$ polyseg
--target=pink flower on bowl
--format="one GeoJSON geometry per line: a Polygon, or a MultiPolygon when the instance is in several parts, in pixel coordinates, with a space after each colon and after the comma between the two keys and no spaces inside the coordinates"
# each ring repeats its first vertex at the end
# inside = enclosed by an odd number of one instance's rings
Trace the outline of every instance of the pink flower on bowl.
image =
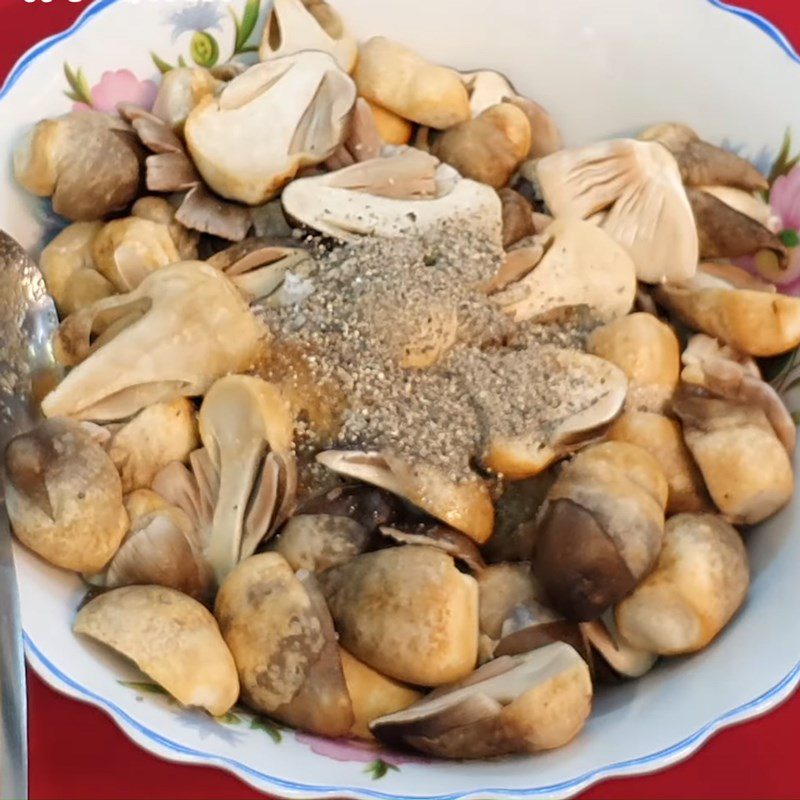
{"type": "MultiPolygon", "coordinates": [[[[103,73],[99,82],[91,88],[92,106],[95,110],[114,113],[119,103],[126,102],[137,105],[149,110],[154,103],[158,87],[152,80],[139,80],[130,70],[121,69],[103,73]]],[[[86,110],[90,108],[87,104],[78,102],[73,105],[74,110],[86,110]]]]}
{"type": "Polygon", "coordinates": [[[298,742],[308,745],[313,753],[342,762],[354,762],[369,763],[379,759],[386,763],[395,767],[405,763],[429,763],[426,759],[385,750],[375,743],[363,741],[342,739],[328,739],[298,732],[295,737],[298,742]]]}

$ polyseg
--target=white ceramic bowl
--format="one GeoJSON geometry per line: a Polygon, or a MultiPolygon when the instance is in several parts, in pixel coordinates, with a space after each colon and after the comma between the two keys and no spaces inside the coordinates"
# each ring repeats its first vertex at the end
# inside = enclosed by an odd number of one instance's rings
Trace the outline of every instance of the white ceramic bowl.
{"type": "MultiPolygon", "coordinates": [[[[689,755],[716,730],[760,713],[788,697],[800,680],[800,580],[800,501],[747,536],[754,576],[747,608],[712,646],[694,658],[666,663],[642,680],[600,693],[586,731],[568,748],[539,756],[469,764],[417,761],[347,743],[330,742],[275,729],[246,713],[236,713],[223,722],[173,706],[120,660],[70,634],[71,618],[85,588],[77,578],[51,568],[17,547],[26,647],[31,665],[54,688],[106,710],[129,736],[151,752],[172,760],[219,766],[269,793],[289,797],[430,798],[569,797],[602,778],[652,771],[689,755]]],[[[476,0],[339,0],[338,6],[358,34],[386,33],[458,68],[493,67],[510,75],[521,91],[549,107],[571,145],[635,130],[659,120],[683,120],[695,126],[708,140],[729,143],[768,169],[788,129],[800,130],[800,60],[776,29],[756,16],[711,0],[476,0]]],[[[0,94],[0,224],[35,253],[60,225],[45,203],[26,197],[15,187],[10,172],[10,152],[24,130],[40,118],[66,112],[72,103],[65,90],[80,98],[90,91],[95,106],[112,109],[119,100],[147,101],[155,88],[146,82],[157,75],[150,52],[170,63],[190,56],[194,30],[205,30],[217,43],[221,61],[233,51],[237,28],[231,10],[241,19],[245,0],[188,5],[178,0],[98,0],[68,32],[39,44],[20,61],[0,94]],[[72,87],[65,81],[64,64],[71,68],[72,87]]],[[[787,226],[800,226],[800,213],[782,208],[787,226]]],[[[800,183],[797,171],[786,180],[800,183]]]]}

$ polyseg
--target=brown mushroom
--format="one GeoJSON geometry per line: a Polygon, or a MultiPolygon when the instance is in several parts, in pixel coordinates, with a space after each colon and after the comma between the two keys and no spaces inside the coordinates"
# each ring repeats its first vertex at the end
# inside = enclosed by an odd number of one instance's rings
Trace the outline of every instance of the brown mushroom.
{"type": "Polygon", "coordinates": [[[498,191],[502,204],[503,232],[503,247],[507,248],[536,233],[536,227],[533,220],[533,206],[524,196],[510,188],[503,188],[498,191]]]}

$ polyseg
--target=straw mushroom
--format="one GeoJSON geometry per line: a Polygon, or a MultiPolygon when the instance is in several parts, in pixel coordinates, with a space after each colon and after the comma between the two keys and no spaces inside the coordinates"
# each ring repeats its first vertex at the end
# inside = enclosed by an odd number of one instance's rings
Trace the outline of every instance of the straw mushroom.
{"type": "Polygon", "coordinates": [[[275,542],[274,550],[282,555],[294,570],[304,569],[313,572],[320,572],[351,560],[367,550],[372,538],[370,532],[358,522],[345,516],[338,516],[323,514],[304,514],[292,517],[286,524],[275,542]]]}
{"type": "Polygon", "coordinates": [[[595,330],[588,339],[587,348],[589,352],[618,366],[630,380],[626,407],[630,410],[661,412],[669,403],[677,387],[680,374],[680,345],[673,328],[646,312],[638,312],[628,316],[617,319],[595,330]]]}
{"type": "Polygon", "coordinates": [[[220,85],[209,70],[203,67],[178,67],[170,70],[162,76],[151,113],[163,121],[175,132],[181,132],[190,113],[205,97],[213,95],[220,85]]]}
{"type": "Polygon", "coordinates": [[[59,233],[43,250],[39,262],[48,292],[53,298],[60,315],[64,317],[99,300],[115,293],[114,286],[96,270],[92,254],[92,244],[103,227],[103,222],[75,222],[59,233]]]}
{"type": "Polygon", "coordinates": [[[513,175],[529,153],[531,145],[531,130],[526,115],[518,108],[510,103],[500,103],[485,110],[477,117],[451,127],[436,139],[432,148],[432,154],[453,167],[464,177],[485,183],[498,189],[507,185],[513,175]]]}
{"type": "Polygon", "coordinates": [[[408,463],[397,457],[386,453],[351,451],[325,451],[317,455],[317,461],[340,475],[382,488],[404,499],[482,545],[491,536],[494,520],[494,509],[487,484],[476,476],[467,481],[457,482],[453,480],[440,469],[422,463],[414,464],[408,463]]]}
{"type": "Polygon", "coordinates": [[[498,191],[502,205],[503,247],[507,248],[536,233],[537,231],[533,218],[533,206],[523,195],[510,188],[503,188],[498,191]]]}
{"type": "Polygon", "coordinates": [[[701,264],[694,278],[685,282],[658,287],[655,292],[656,300],[672,312],[689,327],[718,339],[745,354],[760,357],[779,355],[800,346],[800,299],[776,293],[775,287],[732,265],[708,263],[701,264]]]}
{"type": "Polygon", "coordinates": [[[422,699],[421,692],[383,675],[357,659],[346,651],[340,648],[340,654],[345,681],[352,705],[354,722],[349,734],[360,739],[375,740],[368,726],[378,718],[401,711],[422,699]]]}
{"type": "Polygon", "coordinates": [[[709,514],[681,514],[670,519],[666,526],[663,550],[653,571],[616,609],[615,616],[620,635],[632,647],[663,655],[677,655],[695,652],[705,647],[722,631],[744,602],[749,587],[749,571],[747,555],[740,535],[729,523],[717,516],[709,514]]]}
{"type": "Polygon", "coordinates": [[[360,95],[405,119],[441,130],[449,128],[471,118],[468,93],[458,73],[453,70],[431,63],[409,48],[384,37],[373,37],[361,46],[354,76],[360,95]]]}
{"type": "Polygon", "coordinates": [[[697,512],[710,510],[711,504],[701,475],[684,441],[680,423],[662,414],[644,411],[626,411],[612,425],[607,434],[609,440],[626,442],[646,449],[655,457],[663,469],[669,488],[669,494],[666,509],[668,515],[684,512],[697,512]]]}
{"type": "Polygon", "coordinates": [[[13,532],[20,541],[47,561],[62,568],[90,573],[100,571],[116,552],[128,527],[128,517],[123,506],[121,482],[113,463],[105,452],[79,424],[67,419],[56,418],[45,421],[32,430],[13,438],[5,451],[6,487],[6,505],[13,532]]]}
{"type": "Polygon", "coordinates": [[[317,164],[329,157],[345,138],[349,116],[357,99],[354,83],[327,53],[307,51],[253,66],[227,84],[219,96],[204,98],[190,114],[185,126],[186,143],[195,164],[208,185],[223,197],[252,205],[261,204],[273,197],[305,166],[317,164]],[[260,134],[267,127],[272,133],[266,138],[260,134]]]}
{"type": "Polygon", "coordinates": [[[541,582],[553,606],[569,619],[583,622],[595,619],[628,594],[653,567],[661,549],[668,489],[666,478],[655,458],[642,448],[622,442],[605,442],[582,451],[564,469],[552,487],[541,513],[533,559],[534,573],[541,582]]]}
{"type": "Polygon", "coordinates": [[[555,643],[522,655],[503,657],[481,667],[474,674],[454,685],[433,693],[405,710],[376,720],[370,727],[376,737],[392,745],[405,744],[430,755],[448,758],[484,758],[515,753],[531,753],[564,746],[580,732],[591,710],[592,684],[588,666],[576,651],[565,643],[555,643]]]}
{"type": "Polygon", "coordinates": [[[348,735],[355,721],[352,705],[345,680],[335,632],[325,603],[310,574],[302,572],[295,575],[288,563],[278,553],[263,553],[244,560],[228,575],[217,596],[215,614],[224,638],[233,655],[241,684],[242,698],[253,709],[299,729],[320,735],[338,737],[348,735]]]}
{"type": "Polygon", "coordinates": [[[355,104],[348,133],[343,143],[324,164],[329,170],[337,170],[364,161],[379,157],[385,144],[378,129],[373,112],[368,102],[362,98],[358,98],[355,104]]]}
{"type": "Polygon", "coordinates": [[[130,520],[132,526],[139,518],[168,507],[170,504],[160,495],[151,489],[137,489],[124,496],[123,501],[125,509],[130,520]]]}
{"type": "Polygon", "coordinates": [[[581,627],[592,649],[594,669],[602,681],[614,681],[639,678],[651,670],[659,657],[654,653],[634,648],[622,639],[616,626],[613,612],[609,611],[599,619],[586,623],[581,623],[581,627]]]}
{"type": "Polygon", "coordinates": [[[408,149],[393,155],[360,163],[330,174],[295,180],[283,191],[282,202],[288,216],[321,233],[346,241],[352,241],[365,234],[389,238],[431,230],[446,220],[462,217],[470,220],[471,225],[499,243],[502,238],[502,216],[501,203],[497,195],[489,186],[461,177],[454,169],[415,149],[408,149]]]}
{"type": "MultiPolygon", "coordinates": [[[[575,219],[560,219],[553,222],[536,240],[541,246],[542,256],[537,259],[540,250],[531,253],[531,262],[527,272],[494,296],[494,300],[518,322],[535,319],[559,309],[578,306],[587,306],[598,320],[606,321],[626,315],[633,306],[637,287],[635,266],[627,251],[597,226],[575,219]]],[[[513,251],[508,257],[513,257],[520,251],[513,251]]]]}
{"type": "Polygon", "coordinates": [[[75,619],[73,631],[105,645],[129,659],[184,706],[204,708],[214,716],[221,716],[228,712],[238,699],[239,687],[234,661],[211,614],[197,601],[172,589],[153,586],[131,586],[105,593],[95,598],[82,608],[75,619]]]}
{"type": "Polygon", "coordinates": [[[206,391],[216,378],[229,372],[246,369],[252,362],[259,348],[263,332],[238,291],[221,272],[201,262],[181,262],[153,272],[132,292],[102,300],[68,318],[59,329],[57,336],[58,349],[66,362],[75,366],[58,386],[43,399],[42,409],[46,416],[67,415],[82,419],[105,421],[125,419],[154,402],[166,402],[181,396],[197,396],[206,391]],[[92,342],[93,328],[96,333],[102,321],[104,333],[92,342]],[[109,315],[113,315],[116,327],[107,325],[109,315]]]}
{"type": "Polygon", "coordinates": [[[451,556],[428,546],[407,545],[365,554],[318,576],[343,646],[357,658],[386,676],[414,685],[437,686],[463,678],[475,668],[478,652],[478,587],[475,580],[457,569],[451,556]]]}
{"type": "Polygon", "coordinates": [[[684,438],[701,472],[711,498],[725,518],[735,524],[756,524],[774,514],[789,502],[794,492],[794,477],[790,457],[762,408],[756,405],[731,400],[685,394],[674,401],[673,408],[683,425],[684,438]]]}
{"type": "Polygon", "coordinates": [[[690,279],[695,272],[698,260],[698,239],[694,218],[675,159],[664,147],[657,143],[620,139],[557,152],[536,162],[535,172],[547,206],[556,217],[569,216],[595,220],[612,237],[629,250],[636,265],[639,280],[649,283],[690,279]]]}
{"type": "Polygon", "coordinates": [[[382,536],[395,543],[402,545],[420,545],[435,548],[451,556],[459,563],[477,575],[481,573],[487,566],[476,543],[465,535],[442,525],[422,522],[415,524],[406,524],[401,527],[397,526],[380,526],[379,531],[382,536]]]}
{"type": "Polygon", "coordinates": [[[75,111],[63,116],[38,122],[14,153],[14,175],[22,187],[36,196],[52,197],[53,211],[73,221],[96,220],[125,207],[136,197],[140,184],[141,154],[134,137],[124,123],[116,117],[96,111],[75,111]]]}
{"type": "Polygon", "coordinates": [[[414,127],[412,123],[402,117],[375,103],[367,100],[372,111],[375,124],[379,134],[384,142],[388,145],[399,146],[406,145],[410,143],[414,133],[414,127]]]}
{"type": "Polygon", "coordinates": [[[154,196],[145,196],[138,199],[131,208],[131,215],[167,226],[171,237],[181,260],[195,260],[198,256],[199,235],[197,231],[191,230],[182,225],[176,218],[176,210],[165,198],[154,196]]]}
{"type": "Polygon", "coordinates": [[[358,54],[357,42],[346,28],[339,14],[324,0],[275,0],[266,23],[259,52],[260,61],[266,61],[310,50],[327,52],[345,72],[351,72],[355,65],[358,54]]]}
{"type": "Polygon", "coordinates": [[[150,405],[112,432],[112,436],[106,448],[121,476],[124,493],[149,487],[156,473],[172,461],[184,461],[199,445],[194,409],[191,401],[186,398],[178,398],[169,402],[150,405]]]}

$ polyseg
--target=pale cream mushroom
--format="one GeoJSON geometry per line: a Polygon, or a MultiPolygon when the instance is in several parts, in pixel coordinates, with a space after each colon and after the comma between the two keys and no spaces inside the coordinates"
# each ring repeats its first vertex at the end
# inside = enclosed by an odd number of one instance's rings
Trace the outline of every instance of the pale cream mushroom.
{"type": "MultiPolygon", "coordinates": [[[[586,306],[598,320],[605,321],[624,316],[632,309],[636,292],[636,268],[628,252],[606,233],[592,224],[575,219],[557,219],[534,241],[541,246],[541,258],[536,258],[540,250],[532,251],[527,271],[492,298],[518,322],[535,319],[562,308],[586,306]]],[[[512,251],[511,258],[518,251],[512,251]]]]}
{"type": "Polygon", "coordinates": [[[140,187],[141,154],[133,134],[123,121],[116,117],[96,111],[74,111],[64,116],[39,122],[29,133],[14,153],[13,164],[15,178],[26,190],[37,196],[52,197],[53,211],[73,221],[97,220],[128,205],[136,196],[140,187]]]}
{"type": "Polygon", "coordinates": [[[476,118],[489,108],[516,96],[516,91],[509,80],[501,73],[491,70],[480,70],[472,72],[460,73],[469,95],[470,109],[472,117],[476,118]]]}
{"type": "Polygon", "coordinates": [[[514,174],[528,155],[531,145],[531,129],[526,115],[513,104],[503,102],[488,108],[477,117],[451,127],[436,138],[431,149],[432,154],[453,167],[463,176],[489,185],[499,189],[507,185],[514,174]]]}
{"type": "Polygon", "coordinates": [[[574,216],[595,221],[610,235],[631,252],[640,280],[650,283],[688,279],[695,273],[698,260],[698,239],[694,217],[674,157],[659,143],[620,139],[590,145],[582,148],[562,150],[539,160],[534,168],[546,205],[555,216],[574,216]]]}
{"type": "Polygon", "coordinates": [[[673,405],[674,411],[682,421],[685,441],[699,468],[712,499],[724,517],[735,524],[756,524],[774,514],[789,502],[794,492],[794,478],[792,464],[787,451],[761,407],[730,400],[704,396],[687,395],[678,398],[673,405]]]}
{"type": "Polygon", "coordinates": [[[70,225],[58,234],[42,251],[39,262],[48,292],[52,297],[60,314],[64,317],[98,300],[116,293],[114,286],[96,270],[92,254],[92,244],[103,227],[103,222],[81,222],[70,225]]]}
{"type": "Polygon", "coordinates": [[[658,658],[656,653],[634,648],[622,639],[617,628],[613,612],[609,611],[599,619],[586,623],[581,623],[581,627],[592,649],[594,666],[600,680],[632,679],[641,677],[653,668],[658,658]]]}
{"type": "Polygon", "coordinates": [[[239,687],[234,661],[211,614],[197,601],[172,589],[153,586],[133,586],[114,590],[95,598],[80,610],[73,625],[73,631],[107,646],[134,662],[139,669],[161,686],[184,706],[205,708],[212,715],[221,716],[228,712],[238,699],[239,687]]]}
{"type": "Polygon", "coordinates": [[[283,191],[282,202],[288,216],[321,233],[349,242],[363,235],[392,237],[425,232],[450,219],[462,217],[473,227],[500,244],[502,237],[502,209],[499,197],[489,186],[463,178],[453,169],[434,158],[415,149],[409,149],[390,156],[361,163],[330,174],[295,180],[283,191]]]}
{"type": "Polygon", "coordinates": [[[409,463],[400,458],[385,453],[352,451],[324,451],[317,456],[317,461],[338,474],[382,488],[404,499],[481,544],[488,540],[492,532],[494,520],[494,510],[490,492],[486,483],[475,475],[462,482],[453,481],[445,472],[430,465],[409,463]]]}
{"type": "Polygon", "coordinates": [[[423,698],[423,694],[419,691],[383,675],[357,659],[345,650],[340,648],[340,654],[345,681],[352,705],[354,722],[349,734],[359,739],[374,740],[373,736],[369,729],[369,725],[380,717],[401,711],[423,698]]]}
{"type": "Polygon", "coordinates": [[[662,553],[652,573],[616,608],[615,617],[619,632],[625,642],[636,648],[663,655],[677,655],[695,652],[705,647],[722,631],[744,602],[749,585],[749,570],[746,550],[738,532],[720,517],[708,514],[680,514],[667,521],[662,553]]]}
{"type": "Polygon", "coordinates": [[[646,312],[638,312],[625,317],[621,317],[595,330],[588,339],[587,348],[589,352],[618,366],[628,376],[629,386],[626,407],[630,410],[661,412],[667,407],[677,387],[680,375],[680,345],[674,330],[667,324],[646,312]]]}
{"type": "Polygon", "coordinates": [[[259,52],[260,60],[265,61],[310,50],[326,52],[333,57],[344,71],[351,72],[358,56],[358,44],[346,28],[340,16],[331,5],[323,0],[275,0],[265,25],[259,52]]]}
{"type": "Polygon", "coordinates": [[[176,218],[176,209],[165,198],[154,196],[144,196],[135,202],[131,210],[132,216],[149,220],[167,226],[171,237],[181,260],[195,260],[198,256],[199,235],[197,231],[191,230],[182,225],[176,218]]]}
{"type": "Polygon", "coordinates": [[[412,123],[391,111],[373,102],[367,100],[373,113],[374,120],[378,131],[385,144],[395,146],[406,145],[410,143],[414,133],[414,127],[412,123]]]}
{"type": "Polygon", "coordinates": [[[502,657],[478,669],[474,674],[454,685],[433,693],[405,710],[376,720],[370,727],[375,736],[392,745],[408,745],[427,754],[447,758],[484,758],[515,753],[531,753],[564,746],[580,732],[589,716],[592,700],[592,684],[588,666],[574,648],[562,643],[555,643],[526,654],[502,657]]]}
{"type": "Polygon", "coordinates": [[[335,567],[318,576],[343,646],[356,657],[381,673],[400,681],[416,685],[437,686],[463,678],[475,668],[478,652],[478,586],[473,578],[460,572],[451,557],[436,549],[427,546],[407,545],[362,555],[343,565],[335,567]]]}
{"type": "Polygon", "coordinates": [[[6,488],[6,507],[13,532],[20,541],[47,561],[57,566],[79,572],[93,573],[102,569],[116,552],[128,527],[128,516],[124,508],[120,478],[107,454],[79,424],[70,420],[57,418],[45,421],[29,432],[12,439],[5,452],[6,488]]]}
{"type": "Polygon", "coordinates": [[[258,353],[264,332],[238,291],[221,272],[201,262],[184,262],[154,271],[134,292],[102,300],[68,318],[62,325],[57,335],[59,349],[67,362],[76,366],[42,402],[42,409],[46,416],[67,415],[82,419],[107,421],[124,419],[155,402],[165,402],[181,396],[202,395],[218,377],[229,372],[248,368],[258,353]],[[104,332],[92,343],[92,331],[104,332]],[[109,317],[115,321],[109,329],[109,317]]]}
{"type": "Polygon", "coordinates": [[[630,410],[622,414],[612,425],[607,434],[609,440],[626,442],[646,449],[653,455],[662,467],[669,486],[669,494],[666,510],[668,515],[684,512],[697,512],[710,510],[711,503],[699,470],[685,444],[680,424],[671,418],[659,413],[630,410]]]}
{"type": "Polygon", "coordinates": [[[241,683],[242,699],[253,709],[299,729],[326,736],[339,737],[349,734],[355,721],[331,617],[311,575],[302,572],[295,575],[288,563],[278,553],[263,553],[244,560],[230,573],[221,587],[216,599],[215,614],[224,638],[233,654],[241,683]]]}
{"type": "Polygon", "coordinates": [[[443,130],[469,119],[471,115],[467,90],[458,73],[451,69],[433,64],[409,48],[384,37],[373,37],[361,46],[354,76],[360,95],[405,119],[430,127],[443,130]]]}
{"type": "Polygon", "coordinates": [[[220,82],[214,78],[210,71],[202,67],[179,67],[170,70],[161,77],[158,92],[151,112],[163,121],[174,131],[181,132],[190,113],[205,97],[213,95],[220,86],[220,82]]]}
{"type": "Polygon", "coordinates": [[[135,490],[148,488],[156,474],[172,461],[186,461],[190,455],[199,445],[194,406],[188,398],[178,398],[170,402],[153,404],[145,408],[128,421],[114,428],[106,448],[121,476],[123,490],[126,494],[135,490]]]}
{"type": "Polygon", "coordinates": [[[345,138],[349,117],[356,100],[355,84],[327,53],[307,51],[253,66],[227,84],[219,96],[204,98],[190,114],[185,126],[186,143],[196,166],[209,186],[224,197],[253,205],[261,204],[273,197],[305,166],[321,163],[332,154],[345,138]],[[269,136],[262,136],[264,129],[271,131],[269,136]]]}
{"type": "Polygon", "coordinates": [[[139,518],[168,507],[170,505],[167,500],[156,492],[150,489],[137,489],[124,496],[123,501],[125,509],[132,525],[139,518]]]}
{"type": "Polygon", "coordinates": [[[550,490],[546,503],[541,512],[533,559],[534,570],[553,606],[570,620],[589,621],[597,618],[633,590],[654,565],[661,550],[664,527],[664,514],[668,493],[667,481],[659,464],[645,449],[622,442],[606,442],[581,451],[564,469],[550,490]]]}
{"type": "Polygon", "coordinates": [[[800,343],[800,299],[776,293],[775,287],[732,265],[707,263],[701,265],[693,278],[685,282],[658,287],[655,292],[655,299],[672,312],[689,327],[718,339],[745,354],[760,357],[774,356],[795,349],[800,343]]]}

